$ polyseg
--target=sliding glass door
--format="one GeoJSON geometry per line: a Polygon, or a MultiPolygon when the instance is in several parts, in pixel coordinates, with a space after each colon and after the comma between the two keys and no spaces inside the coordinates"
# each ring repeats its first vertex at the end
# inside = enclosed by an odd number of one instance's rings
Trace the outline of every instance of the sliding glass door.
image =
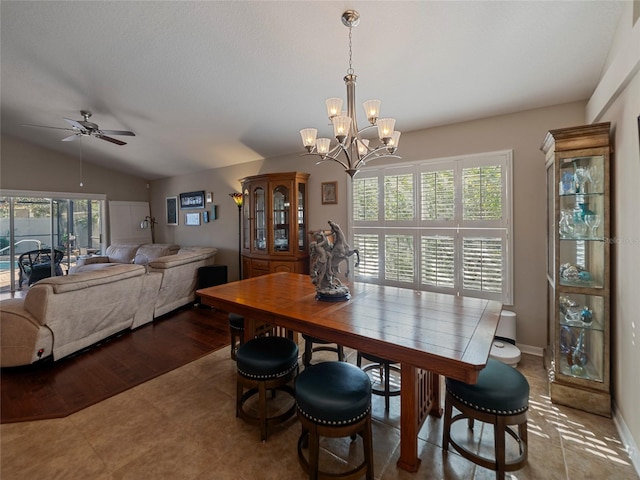
{"type": "Polygon", "coordinates": [[[0,291],[12,291],[28,286],[28,269],[20,268],[20,263],[29,262],[29,252],[48,249],[61,252],[62,259],[59,264],[50,263],[50,276],[66,274],[80,255],[94,254],[102,251],[104,196],[94,196],[90,198],[76,194],[32,195],[36,192],[13,192],[9,195],[4,195],[0,199],[0,291]]]}

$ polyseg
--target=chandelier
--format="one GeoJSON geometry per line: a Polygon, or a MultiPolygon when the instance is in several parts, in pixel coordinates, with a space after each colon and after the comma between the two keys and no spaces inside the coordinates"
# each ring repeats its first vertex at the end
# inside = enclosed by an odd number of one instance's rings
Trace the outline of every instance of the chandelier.
{"type": "Polygon", "coordinates": [[[401,158],[395,154],[401,132],[394,130],[396,120],[392,118],[379,118],[381,100],[366,100],[363,105],[369,125],[358,131],[355,109],[355,96],[356,76],[352,67],[352,28],[359,24],[359,13],[354,10],[347,10],[342,15],[342,23],[349,28],[349,67],[344,78],[347,89],[347,112],[342,111],[343,100],[339,98],[330,98],[326,100],[327,113],[332,124],[337,145],[331,147],[331,138],[317,138],[317,128],[304,128],[300,132],[304,146],[308,152],[304,155],[313,155],[321,157],[317,164],[329,161],[334,161],[342,165],[347,173],[352,177],[371,159],[384,157],[401,158]],[[362,137],[364,132],[377,126],[378,137],[381,143],[376,145],[370,145],[370,140],[362,137]]]}

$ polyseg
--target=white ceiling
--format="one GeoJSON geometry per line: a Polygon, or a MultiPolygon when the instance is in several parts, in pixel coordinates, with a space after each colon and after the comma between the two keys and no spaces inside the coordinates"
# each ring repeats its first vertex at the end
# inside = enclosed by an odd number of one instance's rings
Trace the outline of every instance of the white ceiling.
{"type": "Polygon", "coordinates": [[[59,130],[23,127],[23,123],[67,128],[63,117],[80,120],[82,108],[93,111],[92,120],[103,129],[135,131],[136,137],[117,137],[129,143],[122,147],[94,138],[82,138],[83,160],[153,179],[189,173],[283,154],[302,153],[299,129],[316,126],[320,136],[331,136],[323,100],[335,96],[346,97],[343,79],[348,66],[348,30],[340,21],[341,12],[352,7],[361,13],[360,25],[353,29],[353,68],[358,76],[357,105],[368,98],[382,99],[382,115],[397,118],[397,130],[408,131],[584,99],[591,95],[601,74],[623,4],[619,1],[443,1],[384,2],[306,1],[54,1],[34,2],[1,0],[1,133],[79,157],[79,142],[60,142],[69,133],[59,130]]]}

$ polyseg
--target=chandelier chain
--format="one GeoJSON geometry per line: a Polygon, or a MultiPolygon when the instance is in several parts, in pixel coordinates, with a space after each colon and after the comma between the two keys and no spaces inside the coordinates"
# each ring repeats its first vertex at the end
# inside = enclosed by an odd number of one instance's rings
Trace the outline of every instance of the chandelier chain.
{"type": "Polygon", "coordinates": [[[347,71],[348,74],[350,75],[354,74],[354,71],[352,67],[352,28],[350,25],[349,30],[349,67],[347,71]]]}

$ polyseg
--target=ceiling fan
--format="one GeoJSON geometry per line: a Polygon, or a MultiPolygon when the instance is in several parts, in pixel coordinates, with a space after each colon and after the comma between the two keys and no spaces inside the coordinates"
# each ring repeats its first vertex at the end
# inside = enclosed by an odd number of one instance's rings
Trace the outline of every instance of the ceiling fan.
{"type": "Polygon", "coordinates": [[[72,128],[64,128],[47,126],[22,124],[22,126],[56,129],[73,132],[73,134],[62,139],[62,141],[73,141],[82,136],[92,136],[119,145],[126,145],[126,142],[113,138],[107,135],[126,136],[135,136],[135,133],[130,131],[116,130],[101,130],[96,123],[88,121],[92,114],[90,111],[83,110],[80,112],[84,119],[79,121],[66,118],[63,119],[70,124],[72,128]]]}

